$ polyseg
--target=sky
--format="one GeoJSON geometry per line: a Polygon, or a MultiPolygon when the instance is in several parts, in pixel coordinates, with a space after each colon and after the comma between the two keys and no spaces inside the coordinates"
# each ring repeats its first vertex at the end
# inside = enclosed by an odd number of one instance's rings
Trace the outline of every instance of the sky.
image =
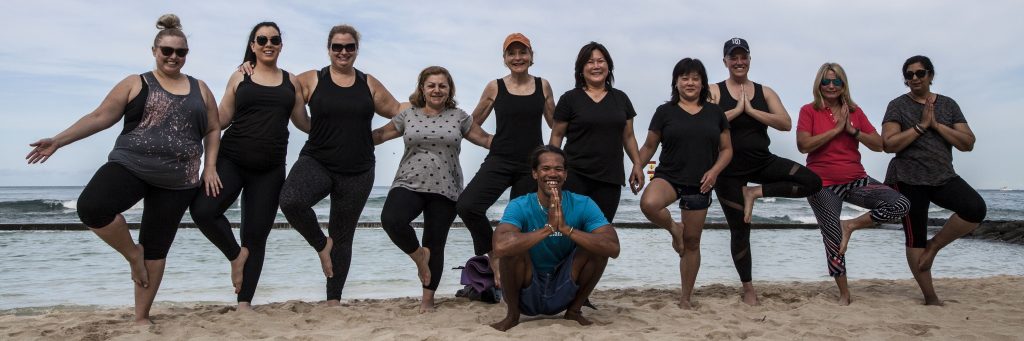
{"type": "MultiPolygon", "coordinates": [[[[975,187],[984,189],[1024,188],[1024,154],[1019,150],[1024,111],[1024,48],[1021,44],[1023,1],[988,1],[969,5],[956,1],[585,1],[434,1],[244,1],[13,1],[6,1],[0,19],[5,34],[0,63],[0,186],[84,185],[105,160],[123,123],[62,148],[42,166],[25,164],[30,142],[57,134],[96,107],[110,89],[125,76],[150,71],[155,63],[150,51],[157,17],[167,12],[179,15],[191,49],[183,72],[205,81],[219,99],[229,76],[241,60],[249,30],[260,21],[275,21],[282,29],[284,46],[279,66],[295,74],[327,65],[326,36],[331,26],[347,22],[363,34],[355,67],[378,78],[401,101],[412,92],[419,70],[431,65],[443,65],[453,73],[460,107],[471,113],[486,83],[508,73],[501,59],[501,44],[507,33],[522,32],[532,40],[536,61],[530,72],[550,81],[556,97],[573,87],[573,63],[580,47],[592,40],[605,44],[615,63],[615,86],[629,95],[639,115],[633,120],[638,143],[643,144],[654,109],[668,99],[672,66],[683,57],[702,59],[713,83],[728,76],[721,60],[722,44],[732,36],[749,40],[752,58],[750,78],[777,91],[795,124],[800,107],[810,101],[815,73],[823,62],[839,62],[847,71],[852,96],[879,129],[887,102],[907,91],[901,79],[902,62],[917,53],[931,57],[936,69],[933,91],[956,99],[978,139],[973,152],[953,151],[955,171],[975,187]]],[[[399,139],[378,146],[375,185],[390,185],[404,146],[399,139]]],[[[803,163],[806,157],[797,151],[794,132],[770,132],[773,153],[803,163]]],[[[882,180],[891,155],[860,148],[868,175],[882,180]]],[[[487,151],[467,142],[460,157],[467,180],[475,174],[487,151]]],[[[291,127],[288,164],[296,159],[307,135],[291,127]]],[[[494,132],[493,114],[482,127],[494,132]]],[[[382,126],[387,120],[378,116],[373,125],[382,126]]]]}

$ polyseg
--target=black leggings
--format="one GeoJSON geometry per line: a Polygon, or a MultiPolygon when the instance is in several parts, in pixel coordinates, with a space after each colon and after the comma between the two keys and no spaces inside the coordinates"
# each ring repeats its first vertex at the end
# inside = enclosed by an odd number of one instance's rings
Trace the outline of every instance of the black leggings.
{"type": "Polygon", "coordinates": [[[129,209],[140,200],[144,200],[144,207],[138,237],[139,243],[144,247],[144,259],[149,260],[165,259],[175,236],[184,213],[195,194],[198,188],[179,190],[166,189],[153,186],[140,179],[124,167],[116,163],[109,162],[100,167],[79,196],[77,204],[77,212],[81,221],[90,228],[102,228],[113,222],[118,215],[129,209]]]}
{"type": "Polygon", "coordinates": [[[330,172],[313,158],[301,155],[292,168],[281,190],[280,199],[280,207],[292,227],[297,230],[316,251],[322,251],[326,246],[326,239],[312,207],[329,195],[331,204],[328,231],[333,243],[331,254],[334,276],[328,279],[326,286],[327,300],[340,300],[351,262],[352,242],[357,223],[372,188],[374,176],[374,169],[356,174],[342,174],[330,172]]]}
{"type": "Polygon", "coordinates": [[[971,223],[979,223],[983,221],[987,213],[987,207],[983,198],[965,181],[961,177],[957,176],[943,185],[937,186],[914,185],[898,182],[894,187],[910,201],[910,211],[903,219],[903,225],[906,237],[906,247],[913,248],[925,248],[928,240],[927,232],[928,210],[931,203],[954,212],[962,219],[971,223]]]}
{"type": "Polygon", "coordinates": [[[243,283],[237,297],[237,302],[251,302],[261,274],[265,256],[266,242],[276,217],[279,195],[285,176],[285,166],[281,165],[272,169],[259,171],[245,169],[222,157],[217,160],[217,171],[223,187],[218,197],[211,197],[200,191],[189,208],[193,220],[202,232],[224,255],[229,260],[234,260],[238,255],[242,245],[248,249],[249,255],[244,265],[243,283]],[[236,200],[241,195],[241,224],[240,231],[241,245],[236,241],[229,222],[224,213],[236,200]]]}
{"type": "Polygon", "coordinates": [[[472,236],[475,255],[482,255],[491,251],[493,233],[493,229],[486,215],[488,209],[496,202],[506,189],[511,188],[509,201],[524,194],[536,191],[537,185],[531,175],[529,167],[497,157],[488,157],[483,163],[477,173],[462,192],[456,204],[456,210],[472,236]]]}
{"type": "Polygon", "coordinates": [[[580,175],[570,170],[564,183],[563,188],[574,193],[587,196],[594,200],[609,223],[611,223],[617,211],[621,194],[621,185],[603,182],[591,179],[580,175]]]}
{"type": "Polygon", "coordinates": [[[715,191],[731,231],[731,252],[735,266],[742,282],[752,282],[751,268],[752,264],[750,245],[750,234],[751,224],[743,222],[743,202],[742,187],[749,182],[761,184],[764,197],[776,197],[799,198],[806,197],[816,193],[822,188],[821,179],[811,170],[793,161],[780,157],[776,157],[760,169],[745,176],[719,176],[715,185],[715,191]]]}
{"type": "Polygon", "coordinates": [[[422,213],[424,217],[422,245],[430,250],[430,258],[428,263],[431,275],[430,283],[423,288],[437,290],[444,268],[444,250],[448,233],[456,215],[455,202],[440,194],[416,192],[403,188],[397,187],[390,190],[382,210],[381,217],[383,228],[395,245],[408,255],[414,252],[421,246],[410,223],[422,213]]]}

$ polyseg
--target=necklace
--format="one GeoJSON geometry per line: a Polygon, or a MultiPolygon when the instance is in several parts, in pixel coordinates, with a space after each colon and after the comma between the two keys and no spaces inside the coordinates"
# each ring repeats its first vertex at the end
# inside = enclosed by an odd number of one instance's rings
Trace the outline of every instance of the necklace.
{"type": "Polygon", "coordinates": [[[540,198],[541,194],[542,193],[538,192],[537,197],[537,202],[542,211],[546,214],[548,213],[548,211],[543,204],[540,198]]]}

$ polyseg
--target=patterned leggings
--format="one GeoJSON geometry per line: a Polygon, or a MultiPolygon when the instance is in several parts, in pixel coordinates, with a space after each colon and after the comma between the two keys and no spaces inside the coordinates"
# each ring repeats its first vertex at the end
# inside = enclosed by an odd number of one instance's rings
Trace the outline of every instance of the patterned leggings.
{"type": "Polygon", "coordinates": [[[865,177],[845,184],[831,185],[823,188],[815,194],[807,198],[818,222],[825,246],[829,275],[835,277],[846,275],[845,256],[838,253],[842,234],[840,222],[840,216],[843,201],[871,210],[870,217],[875,223],[882,223],[892,221],[902,217],[909,211],[910,203],[908,199],[895,190],[869,177],[865,177]]]}

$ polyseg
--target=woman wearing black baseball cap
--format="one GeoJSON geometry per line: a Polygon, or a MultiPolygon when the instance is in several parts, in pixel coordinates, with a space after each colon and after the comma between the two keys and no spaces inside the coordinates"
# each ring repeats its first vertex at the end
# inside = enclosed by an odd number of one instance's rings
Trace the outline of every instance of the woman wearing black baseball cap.
{"type": "Polygon", "coordinates": [[[734,155],[730,163],[720,175],[714,188],[731,230],[731,250],[735,266],[743,283],[743,302],[752,305],[757,304],[757,296],[752,284],[751,269],[750,232],[753,204],[757,198],[766,197],[802,198],[818,192],[821,187],[821,179],[809,169],[795,162],[772,154],[769,150],[770,140],[767,133],[768,126],[780,131],[789,131],[792,127],[792,121],[777,94],[770,88],[754,82],[748,78],[750,62],[750,49],[747,41],[741,38],[732,38],[725,42],[723,52],[723,61],[729,72],[729,77],[716,85],[710,87],[712,100],[724,110],[729,121],[734,155]],[[748,182],[758,183],[760,186],[747,186],[748,182]]]}

